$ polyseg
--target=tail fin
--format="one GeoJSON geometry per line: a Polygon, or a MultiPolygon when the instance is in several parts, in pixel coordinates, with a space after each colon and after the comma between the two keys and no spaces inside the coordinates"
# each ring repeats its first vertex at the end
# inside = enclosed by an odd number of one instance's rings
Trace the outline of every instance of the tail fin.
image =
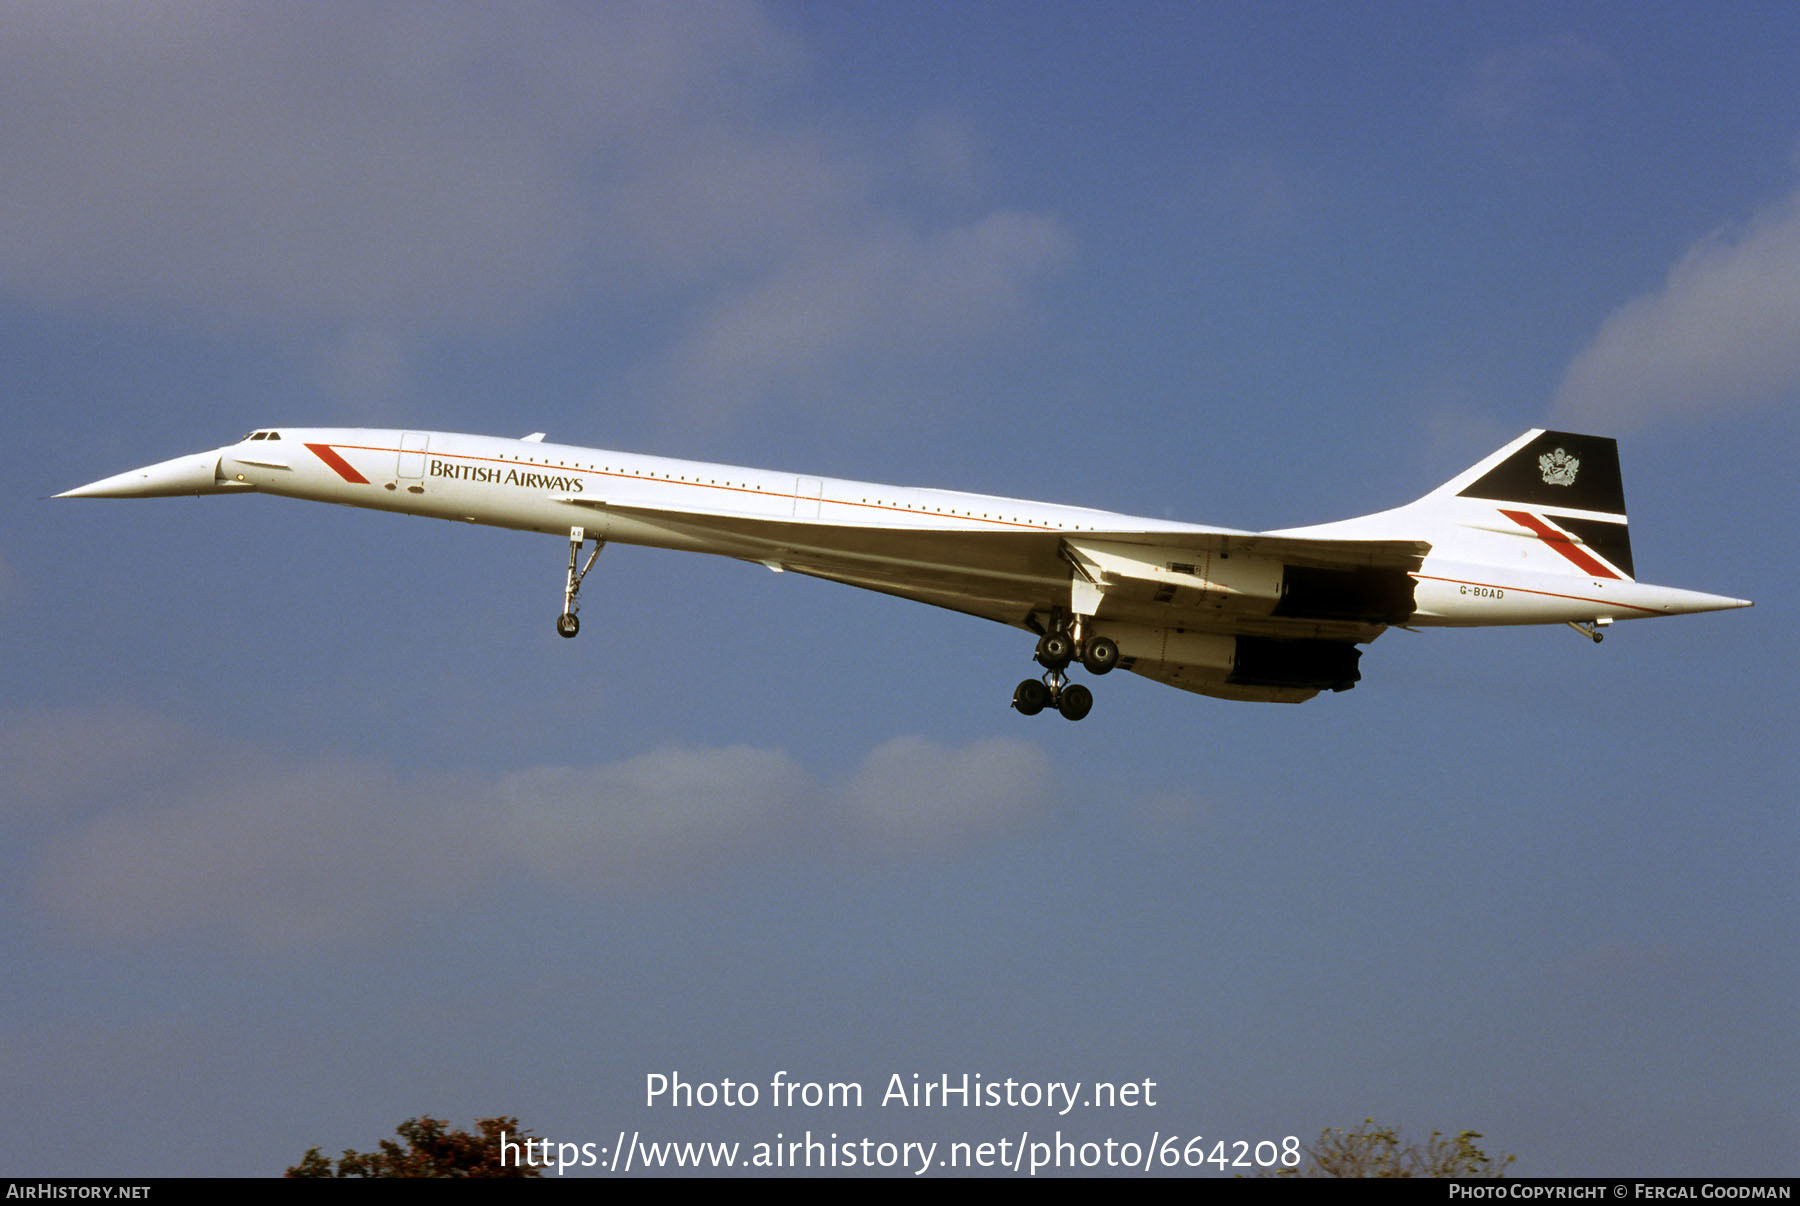
{"type": "Polygon", "coordinates": [[[1515,565],[1525,560],[1535,570],[1594,578],[1633,579],[1634,573],[1616,441],[1612,438],[1535,429],[1524,434],[1406,509],[1434,512],[1433,554],[1453,559],[1515,565]]]}

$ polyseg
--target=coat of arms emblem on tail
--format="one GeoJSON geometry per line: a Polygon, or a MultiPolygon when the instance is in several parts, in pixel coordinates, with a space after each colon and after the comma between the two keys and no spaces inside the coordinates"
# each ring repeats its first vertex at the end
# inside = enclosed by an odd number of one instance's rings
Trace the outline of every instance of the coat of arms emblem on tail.
{"type": "Polygon", "coordinates": [[[1574,484],[1580,464],[1579,460],[1569,454],[1563,448],[1559,447],[1550,452],[1539,456],[1538,461],[1543,481],[1548,485],[1567,486],[1574,484]]]}

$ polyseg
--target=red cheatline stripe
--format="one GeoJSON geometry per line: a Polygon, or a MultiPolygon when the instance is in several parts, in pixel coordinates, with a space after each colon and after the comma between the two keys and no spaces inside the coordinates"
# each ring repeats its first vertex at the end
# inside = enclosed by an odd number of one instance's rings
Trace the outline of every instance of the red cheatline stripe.
{"type": "Polygon", "coordinates": [[[1541,597],[1573,600],[1626,608],[1650,615],[1661,614],[1655,608],[1594,597],[1538,590],[1511,585],[1504,585],[1473,580],[1435,576],[1412,572],[1410,576],[1420,581],[1435,581],[1468,586],[1482,586],[1514,592],[1536,595],[1541,597]]]}
{"type": "Polygon", "coordinates": [[[347,481],[360,484],[368,484],[368,480],[335,451],[330,445],[307,443],[305,446],[347,481]]]}
{"type": "MultiPolygon", "coordinates": [[[[936,515],[976,523],[1043,531],[1059,530],[1066,525],[952,511],[931,511],[919,506],[893,505],[822,496],[820,502],[847,507],[926,516],[936,515]]],[[[605,471],[559,462],[557,467],[569,472],[594,477],[609,477],[651,485],[683,485],[688,487],[782,499],[811,498],[771,489],[734,486],[695,479],[677,483],[674,479],[623,471],[605,471]]],[[[494,456],[485,456],[463,453],[441,453],[434,451],[431,456],[451,460],[486,463],[528,470],[550,467],[548,463],[494,456]]],[[[367,445],[343,445],[348,449],[388,454],[401,453],[400,449],[367,445]]],[[[307,444],[321,458],[336,458],[331,446],[307,444]]],[[[339,472],[357,473],[345,462],[339,472]]],[[[359,476],[349,479],[366,484],[368,480],[359,476]]]]}
{"type": "Polygon", "coordinates": [[[1522,511],[1510,511],[1502,509],[1501,514],[1516,523],[1531,530],[1563,557],[1597,578],[1618,579],[1619,575],[1576,545],[1568,535],[1550,526],[1538,517],[1522,511]]]}

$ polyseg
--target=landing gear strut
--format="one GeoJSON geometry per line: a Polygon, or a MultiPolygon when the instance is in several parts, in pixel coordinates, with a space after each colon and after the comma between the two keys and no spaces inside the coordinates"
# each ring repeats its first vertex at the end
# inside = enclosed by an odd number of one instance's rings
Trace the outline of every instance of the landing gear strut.
{"type": "Polygon", "coordinates": [[[1612,621],[1611,617],[1605,617],[1585,622],[1571,621],[1567,623],[1569,627],[1579,633],[1590,638],[1596,644],[1600,643],[1604,638],[1603,628],[1610,625],[1612,621]]]}
{"type": "Polygon", "coordinates": [[[580,550],[585,538],[585,530],[580,527],[571,527],[569,536],[570,548],[563,610],[556,620],[556,629],[559,635],[565,638],[574,638],[579,631],[580,624],[576,613],[578,609],[578,593],[583,580],[605,546],[605,541],[595,537],[595,546],[578,570],[577,566],[580,550]]]}
{"type": "Polygon", "coordinates": [[[1042,679],[1024,679],[1015,690],[1011,706],[1024,715],[1035,715],[1051,705],[1067,719],[1073,721],[1082,719],[1091,711],[1094,696],[1086,686],[1070,683],[1064,671],[1077,659],[1091,674],[1104,675],[1118,664],[1120,656],[1116,643],[1109,637],[1083,633],[1083,617],[1070,617],[1059,610],[1052,615],[1050,628],[1040,637],[1033,658],[1046,668],[1042,679]]]}

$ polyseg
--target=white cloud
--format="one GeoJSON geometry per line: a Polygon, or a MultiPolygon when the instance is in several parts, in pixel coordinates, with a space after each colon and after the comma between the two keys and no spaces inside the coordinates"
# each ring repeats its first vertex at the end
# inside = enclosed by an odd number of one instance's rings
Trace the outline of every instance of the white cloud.
{"type": "Polygon", "coordinates": [[[69,801],[100,798],[139,786],[147,776],[166,776],[195,742],[195,735],[174,720],[130,705],[114,704],[96,708],[51,708],[0,713],[0,768],[4,768],[4,789],[0,791],[0,815],[15,824],[29,817],[44,819],[56,816],[69,801]]]}
{"type": "Polygon", "coordinates": [[[14,717],[2,754],[45,748],[14,782],[40,818],[58,801],[67,820],[43,843],[36,879],[38,898],[76,931],[118,940],[189,928],[272,945],[376,938],[427,914],[519,881],[582,895],[704,888],[725,868],[754,868],[801,846],[823,858],[854,858],[873,852],[919,857],[960,850],[1032,828],[1055,802],[1054,780],[1043,752],[1023,742],[995,739],[952,748],[909,737],[884,743],[842,785],[823,785],[784,752],[747,748],[666,748],[600,765],[535,767],[507,773],[401,774],[381,764],[297,760],[249,748],[209,747],[186,730],[144,712],[58,710],[14,717]],[[65,757],[94,736],[115,755],[89,766],[65,757]]]}
{"type": "Polygon", "coordinates": [[[676,399],[726,412],[764,400],[772,391],[816,395],[834,372],[868,357],[928,349],[935,354],[979,343],[1023,317],[1028,289],[1037,277],[1058,267],[1068,256],[1071,242],[1061,224],[1052,217],[1001,211],[962,227],[927,233],[893,223],[876,225],[835,244],[819,243],[738,292],[726,296],[671,352],[665,369],[676,399]]]}
{"type": "Polygon", "coordinates": [[[766,272],[794,253],[863,219],[873,178],[872,167],[851,151],[834,145],[817,131],[802,129],[747,129],[723,119],[689,124],[664,142],[634,150],[631,162],[608,174],[602,187],[606,253],[658,287],[668,288],[721,279],[731,281],[766,272]]]}
{"type": "MultiPolygon", "coordinates": [[[[6,185],[0,216],[0,280],[27,297],[132,311],[170,304],[227,324],[317,320],[437,328],[498,319],[554,290],[587,233],[578,169],[589,146],[552,118],[554,108],[584,100],[578,81],[525,70],[542,57],[529,32],[544,26],[473,8],[176,5],[37,5],[18,11],[0,48],[0,104],[13,118],[0,157],[6,185]]],[[[605,79],[633,66],[629,21],[609,22],[602,9],[572,9],[558,32],[591,52],[594,75],[605,79]]]]}
{"type": "Polygon", "coordinates": [[[1571,362],[1555,395],[1555,413],[1572,424],[1616,429],[1677,416],[1707,413],[1793,399],[1800,390],[1800,194],[1799,190],[1761,212],[1741,232],[1715,232],[1694,245],[1673,267],[1660,290],[1633,299],[1606,318],[1597,335],[1571,362]]]}
{"type": "Polygon", "coordinates": [[[496,785],[495,832],[482,838],[498,859],[575,888],[633,886],[677,880],[696,882],[728,862],[761,857],[770,841],[810,808],[815,789],[807,773],[783,753],[740,747],[713,750],[666,748],[603,766],[538,768],[505,775],[496,785]]]}
{"type": "Polygon", "coordinates": [[[393,392],[411,353],[427,338],[513,330],[588,292],[616,307],[651,298],[677,317],[671,389],[700,389],[736,368],[764,387],[880,340],[925,336],[921,357],[967,330],[1006,324],[1022,294],[1067,240],[1050,218],[1000,212],[953,221],[915,219],[894,202],[914,179],[953,187],[976,179],[975,139],[946,114],[921,115],[914,137],[889,137],[807,117],[786,95],[805,83],[805,49],[756,3],[693,4],[130,5],[42,4],[15,7],[0,43],[0,109],[9,119],[0,157],[0,290],[35,304],[197,323],[313,347],[326,382],[355,396],[393,392]],[[829,321],[810,339],[781,309],[829,321]],[[778,347],[759,352],[753,336],[773,327],[778,347]]]}
{"type": "Polygon", "coordinates": [[[378,934],[396,904],[428,904],[490,878],[495,868],[469,824],[482,815],[452,781],[402,781],[379,767],[353,764],[274,767],[265,763],[241,766],[237,775],[216,775],[176,793],[177,802],[162,807],[137,801],[62,835],[48,843],[37,883],[41,898],[79,929],[105,937],[129,937],[181,928],[226,928],[258,941],[304,941],[353,933],[378,934]]]}
{"type": "Polygon", "coordinates": [[[1055,795],[1053,775],[1039,748],[1017,740],[989,738],[954,750],[916,737],[902,737],[876,747],[840,798],[849,819],[881,850],[899,853],[932,847],[959,847],[1032,825],[1055,795]]]}

